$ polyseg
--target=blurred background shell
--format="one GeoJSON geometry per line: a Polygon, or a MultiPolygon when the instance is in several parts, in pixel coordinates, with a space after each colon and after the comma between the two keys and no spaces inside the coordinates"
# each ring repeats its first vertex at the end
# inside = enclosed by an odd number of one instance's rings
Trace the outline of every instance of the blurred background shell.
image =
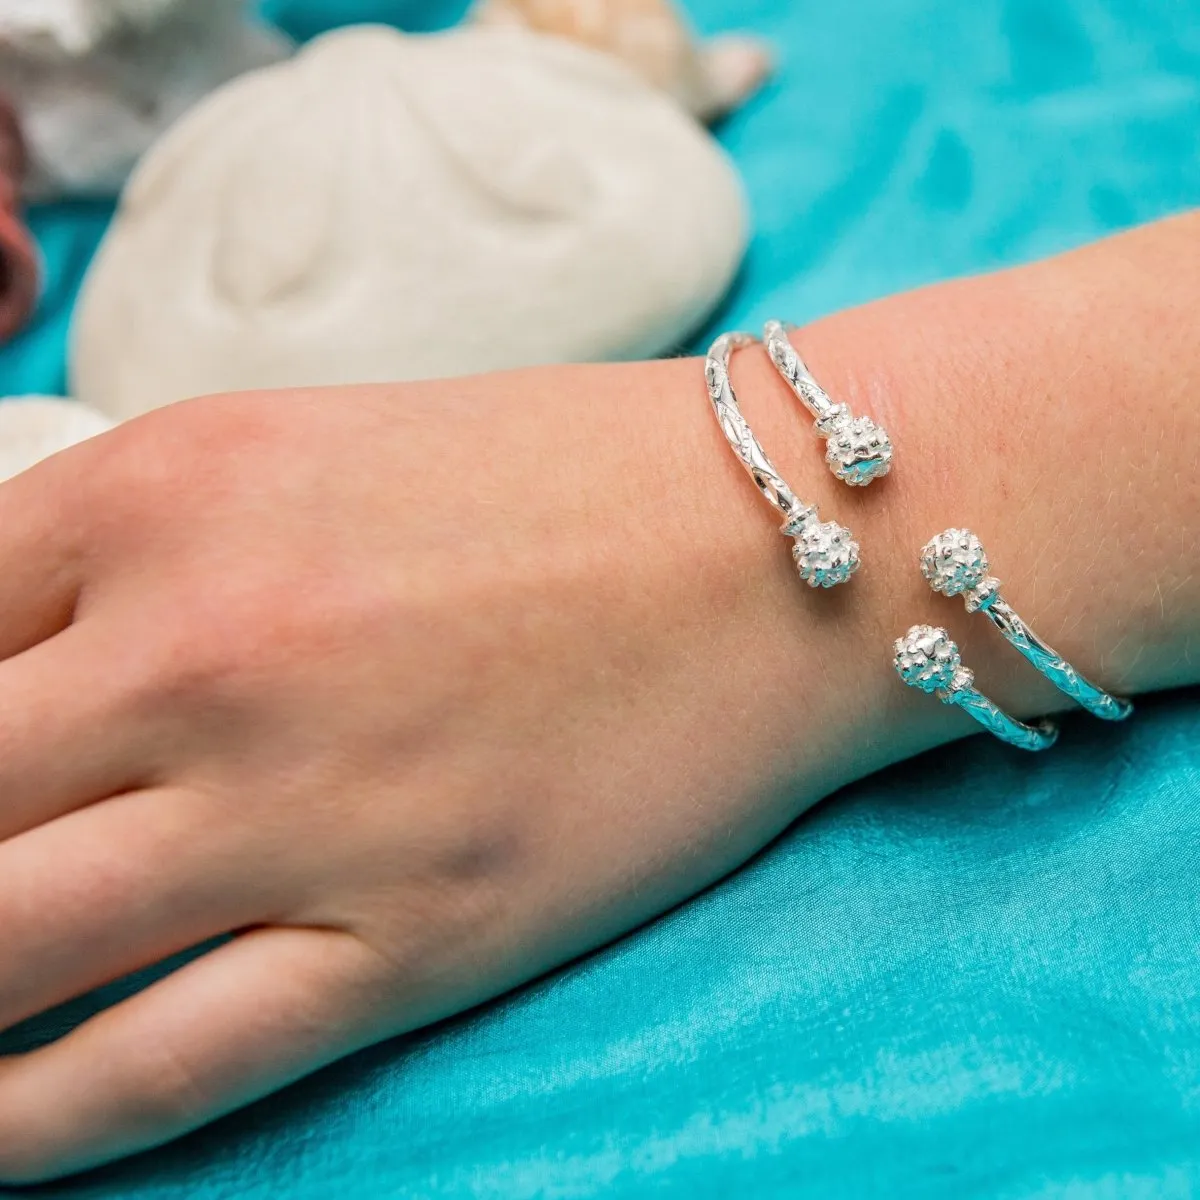
{"type": "Polygon", "coordinates": [[[0,481],[11,478],[53,454],[112,428],[114,423],[106,417],[71,400],[57,397],[21,396],[0,399],[0,481]]]}
{"type": "Polygon", "coordinates": [[[679,10],[670,0],[480,0],[471,14],[479,23],[517,25],[542,33],[565,37],[596,50],[614,54],[654,86],[666,91],[701,120],[714,120],[740,105],[762,84],[771,70],[771,55],[762,40],[733,34],[700,43],[679,10]]]}
{"type": "Polygon", "coordinates": [[[722,150],[683,110],[607,55],[517,29],[466,28],[430,37],[408,37],[382,27],[357,27],[322,37],[292,61],[244,76],[200,104],[151,151],[135,174],[84,287],[73,334],[72,392],[119,419],[190,395],[243,388],[414,379],[538,363],[650,356],[675,347],[715,304],[734,275],[745,247],[747,220],[739,179],[722,150]]]}

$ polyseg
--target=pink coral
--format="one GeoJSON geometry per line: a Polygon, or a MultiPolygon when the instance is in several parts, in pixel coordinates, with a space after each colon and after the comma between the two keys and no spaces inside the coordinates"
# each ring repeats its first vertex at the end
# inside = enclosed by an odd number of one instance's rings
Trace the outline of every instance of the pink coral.
{"type": "Polygon", "coordinates": [[[24,148],[16,118],[10,104],[0,94],[0,343],[8,339],[28,320],[36,302],[38,275],[37,261],[32,239],[18,212],[20,184],[25,168],[24,148]]]}

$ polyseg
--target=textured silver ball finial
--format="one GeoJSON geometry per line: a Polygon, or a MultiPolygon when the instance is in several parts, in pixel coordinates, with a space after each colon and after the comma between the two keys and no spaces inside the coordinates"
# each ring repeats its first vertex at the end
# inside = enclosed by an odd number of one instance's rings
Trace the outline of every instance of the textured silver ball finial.
{"type": "Polygon", "coordinates": [[[887,474],[890,469],[893,450],[888,434],[870,418],[865,416],[846,417],[831,428],[826,445],[826,461],[835,475],[850,486],[865,486],[887,474]]]}
{"type": "Polygon", "coordinates": [[[913,625],[903,637],[896,639],[894,646],[894,667],[902,681],[927,693],[950,689],[961,669],[961,658],[957,645],[943,628],[923,625],[913,625]]]}
{"type": "Polygon", "coordinates": [[[974,588],[987,578],[988,566],[987,555],[979,538],[968,529],[949,528],[931,539],[923,548],[921,554],[921,571],[933,590],[951,598],[974,588]]]}
{"type": "Polygon", "coordinates": [[[860,565],[860,549],[849,530],[833,521],[821,522],[811,519],[795,534],[796,540],[792,553],[801,578],[811,587],[829,588],[847,582],[860,565]]]}

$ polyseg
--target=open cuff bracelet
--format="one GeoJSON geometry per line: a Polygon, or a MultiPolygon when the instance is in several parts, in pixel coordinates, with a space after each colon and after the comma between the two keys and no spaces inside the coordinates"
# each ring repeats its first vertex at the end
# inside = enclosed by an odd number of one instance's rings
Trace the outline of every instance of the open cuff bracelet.
{"type": "Polygon", "coordinates": [[[784,516],[781,533],[794,539],[793,558],[800,576],[809,586],[827,588],[847,582],[860,565],[859,546],[847,529],[834,522],[821,522],[815,506],[802,502],[782,479],[743,417],[729,379],[729,363],[733,350],[756,343],[757,339],[749,333],[731,332],[719,336],[709,349],[705,364],[705,377],[713,409],[720,427],[731,447],[765,499],[784,516]]]}
{"type": "Polygon", "coordinates": [[[975,688],[973,673],[962,665],[959,648],[943,628],[921,624],[913,626],[894,643],[894,665],[898,675],[907,685],[936,696],[945,703],[960,707],[1002,741],[1028,751],[1046,750],[1056,742],[1058,734],[1056,726],[1047,720],[1028,725],[1011,717],[975,688]]]}
{"type": "Polygon", "coordinates": [[[1084,677],[1052,648],[1040,639],[1000,595],[1000,581],[988,574],[988,559],[980,539],[968,529],[949,528],[930,540],[921,551],[921,571],[932,589],[945,596],[963,595],[968,612],[983,612],[1010,643],[1043,675],[1061,691],[1098,718],[1115,721],[1125,719],[1134,709],[1130,702],[1111,695],[1084,677]]]}
{"type": "Polygon", "coordinates": [[[818,434],[826,440],[826,461],[833,474],[849,486],[865,486],[888,473],[894,451],[886,431],[868,416],[854,416],[846,404],[834,402],[815,380],[786,335],[796,326],[776,320],[765,322],[763,340],[772,363],[798,399],[813,416],[818,434]]]}

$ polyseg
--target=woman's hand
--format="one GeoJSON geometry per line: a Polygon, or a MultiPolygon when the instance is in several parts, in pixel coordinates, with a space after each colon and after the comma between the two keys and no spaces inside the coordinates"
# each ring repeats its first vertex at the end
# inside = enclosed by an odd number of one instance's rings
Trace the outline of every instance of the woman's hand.
{"type": "MultiPolygon", "coordinates": [[[[723,444],[696,362],[544,370],[444,383],[205,399],[163,410],[46,462],[0,489],[0,1028],[221,933],[240,935],[44,1049],[0,1062],[0,1180],[59,1175],[171,1137],[365,1044],[466,1008],[630,927],[734,867],[808,803],[889,760],[972,729],[969,719],[909,693],[890,676],[890,639],[914,620],[963,621],[931,598],[912,565],[921,540],[949,523],[970,523],[983,533],[1019,603],[1037,580],[1040,548],[1070,524],[1070,543],[1057,547],[1060,588],[1038,592],[1030,616],[1080,665],[1112,686],[1155,686],[1187,678],[1198,586],[1181,550],[1196,543],[1195,409],[1146,421],[1162,390],[1151,347],[1170,333],[1170,312],[1139,308],[1132,264],[1176,256],[1186,223],[1091,252],[1108,258],[1109,305],[1069,303],[1094,258],[1032,272],[955,286],[848,315],[802,335],[816,375],[887,424],[898,444],[894,476],[863,494],[841,489],[824,470],[818,446],[760,353],[739,354],[734,371],[750,419],[801,494],[857,532],[865,568],[849,587],[813,595],[797,581],[775,521],[723,444]],[[1137,483],[1153,471],[1179,480],[1168,502],[1137,483]],[[1143,419],[1133,438],[1118,404],[1133,404],[1143,419]],[[1060,445],[1072,446],[1074,478],[1062,480],[1060,445]]],[[[972,661],[996,698],[1022,711],[1051,708],[1059,697],[1002,649],[970,632],[972,661]]]]}
{"type": "MultiPolygon", "coordinates": [[[[585,410],[526,375],[436,385],[207,399],[161,411],[48,462],[0,489],[0,916],[0,1028],[163,957],[232,930],[242,935],[47,1048],[0,1063],[0,1179],[19,1180],[66,1172],[170,1137],[365,1044],[471,1005],[627,928],[735,865],[785,822],[791,810],[775,796],[754,814],[745,800],[778,780],[792,731],[760,706],[787,708],[795,681],[754,664],[778,646],[766,620],[773,585],[792,601],[797,584],[748,483],[725,460],[696,364],[665,369],[676,398],[657,413],[592,401],[585,410]],[[725,513],[690,498],[692,488],[729,501],[725,513]]],[[[578,372],[597,399],[646,367],[578,372]]]]}

